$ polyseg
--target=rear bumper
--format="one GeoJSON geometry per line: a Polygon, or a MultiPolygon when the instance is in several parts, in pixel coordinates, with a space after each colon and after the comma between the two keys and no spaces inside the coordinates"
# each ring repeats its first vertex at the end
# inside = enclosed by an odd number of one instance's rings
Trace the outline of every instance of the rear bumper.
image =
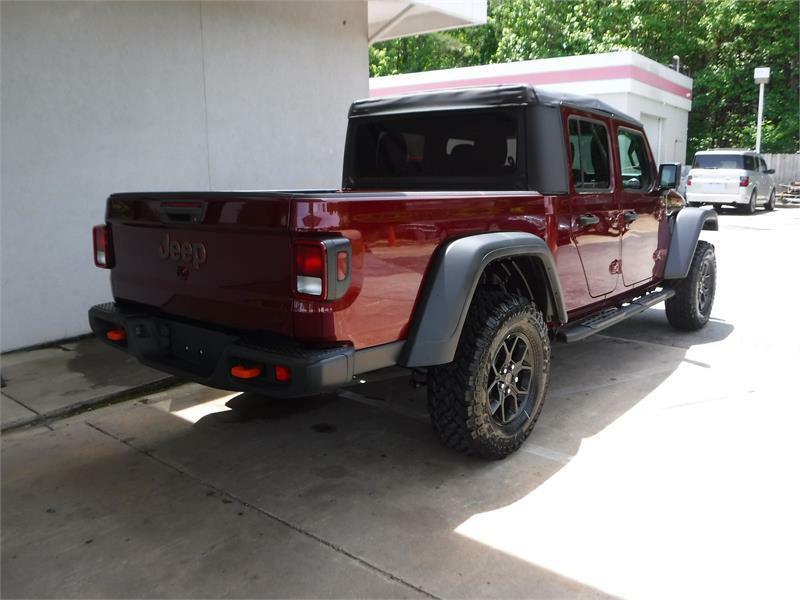
{"type": "Polygon", "coordinates": [[[714,194],[691,192],[687,192],[685,196],[687,202],[698,204],[726,204],[730,205],[737,204],[748,204],[750,198],[749,194],[737,193],[739,194],[714,194]]]}
{"type": "Polygon", "coordinates": [[[352,382],[355,371],[355,351],[349,347],[339,347],[327,349],[305,349],[283,343],[256,344],[230,333],[175,320],[138,310],[107,303],[92,307],[89,311],[89,321],[94,334],[104,342],[135,357],[143,364],[182,378],[220,389],[252,392],[277,397],[296,397],[310,395],[352,382]],[[251,379],[241,379],[231,375],[231,368],[239,364],[263,366],[261,374],[251,379]],[[287,382],[277,381],[274,368],[280,365],[291,369],[291,380],[287,382]],[[125,340],[110,341],[106,334],[112,329],[125,329],[125,340]]]}

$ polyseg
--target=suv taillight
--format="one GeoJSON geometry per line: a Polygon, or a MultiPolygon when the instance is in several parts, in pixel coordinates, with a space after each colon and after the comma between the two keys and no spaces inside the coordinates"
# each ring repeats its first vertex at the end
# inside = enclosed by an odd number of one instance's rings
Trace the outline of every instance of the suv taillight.
{"type": "Polygon", "coordinates": [[[100,268],[105,268],[109,269],[113,267],[113,255],[110,235],[110,231],[107,225],[98,225],[93,228],[93,238],[94,260],[96,266],[100,268]]]}
{"type": "Polygon", "coordinates": [[[336,238],[323,240],[300,240],[294,242],[294,270],[295,292],[302,296],[325,300],[335,300],[341,298],[346,292],[349,287],[351,278],[351,248],[349,240],[345,238],[336,238]]]}
{"type": "Polygon", "coordinates": [[[692,182],[692,177],[690,174],[687,178],[686,183],[686,187],[691,186],[692,182]]]}
{"type": "Polygon", "coordinates": [[[749,184],[750,180],[749,176],[740,176],[739,181],[740,188],[741,187],[747,187],[749,184]]]}

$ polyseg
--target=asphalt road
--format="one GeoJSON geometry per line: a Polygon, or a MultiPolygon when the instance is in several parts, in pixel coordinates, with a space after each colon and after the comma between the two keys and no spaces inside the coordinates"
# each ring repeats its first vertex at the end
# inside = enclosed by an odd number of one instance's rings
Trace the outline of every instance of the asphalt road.
{"type": "Polygon", "coordinates": [[[723,213],[720,232],[703,232],[717,247],[719,283],[713,319],[702,332],[687,334],[671,331],[659,306],[580,345],[555,345],[551,390],[536,430],[520,452],[502,462],[479,462],[441,448],[426,421],[423,390],[412,390],[402,370],[382,371],[365,384],[321,398],[279,403],[187,385],[156,395],[90,412],[45,427],[6,434],[2,440],[2,597],[587,597],[668,598],[799,597],[800,483],[800,358],[799,291],[800,208],[746,216],[723,213]]]}

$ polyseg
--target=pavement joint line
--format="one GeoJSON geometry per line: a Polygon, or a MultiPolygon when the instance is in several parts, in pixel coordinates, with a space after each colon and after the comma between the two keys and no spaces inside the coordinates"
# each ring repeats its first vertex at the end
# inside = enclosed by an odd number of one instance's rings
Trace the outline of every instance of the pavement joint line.
{"type": "Polygon", "coordinates": [[[180,476],[191,480],[220,494],[228,497],[274,521],[334,551],[347,557],[368,569],[390,580],[420,593],[433,600],[442,600],[440,597],[356,555],[342,547],[319,536],[265,509],[251,503],[223,488],[183,470],[179,467],[158,456],[152,451],[141,448],[130,442],[117,436],[94,423],[86,421],[87,426],[147,457],[159,464],[175,472],[180,476]]]}
{"type": "Polygon", "coordinates": [[[42,425],[53,430],[49,423],[57,421],[96,409],[130,400],[136,400],[142,395],[160,391],[174,386],[179,383],[178,379],[170,376],[140,386],[136,386],[94,398],[89,399],[44,413],[32,409],[3,391],[2,393],[29,410],[35,413],[36,417],[28,421],[10,426],[2,429],[3,434],[26,427],[42,425]]]}
{"type": "Polygon", "coordinates": [[[632,338],[616,335],[605,334],[597,333],[594,337],[612,340],[620,340],[633,343],[641,343],[646,345],[670,348],[680,350],[688,351],[691,347],[676,346],[671,344],[643,340],[632,338]]]}
{"type": "Polygon", "coordinates": [[[628,342],[646,344],[644,345],[656,346],[662,348],[670,348],[687,352],[694,346],[699,344],[697,343],[686,346],[682,346],[665,343],[644,340],[616,335],[597,333],[592,337],[614,340],[620,340],[628,342]]]}
{"type": "Polygon", "coordinates": [[[520,447],[521,451],[565,465],[569,463],[574,457],[574,455],[572,455],[527,442],[520,447]]]}
{"type": "Polygon", "coordinates": [[[43,415],[38,411],[33,408],[28,406],[24,403],[5,391],[3,391],[2,394],[36,415],[33,419],[19,424],[12,427],[5,428],[4,431],[6,430],[29,425],[34,424],[42,419],[43,415]]]}
{"type": "Polygon", "coordinates": [[[560,389],[556,388],[546,394],[546,401],[567,398],[575,394],[611,387],[622,384],[629,383],[663,374],[671,374],[675,370],[670,368],[660,368],[640,371],[636,374],[625,377],[617,377],[612,381],[608,381],[601,383],[594,383],[583,386],[577,386],[567,387],[560,389]]]}

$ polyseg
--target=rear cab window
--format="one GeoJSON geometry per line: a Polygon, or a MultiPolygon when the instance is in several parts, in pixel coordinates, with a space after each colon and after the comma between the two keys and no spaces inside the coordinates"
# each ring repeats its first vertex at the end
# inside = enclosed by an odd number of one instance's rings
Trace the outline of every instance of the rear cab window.
{"type": "Polygon", "coordinates": [[[348,182],[350,189],[389,189],[422,190],[448,189],[479,190],[525,190],[527,186],[524,151],[524,115],[520,108],[484,109],[421,112],[416,114],[380,115],[355,119],[349,132],[347,165],[348,182]]]}

